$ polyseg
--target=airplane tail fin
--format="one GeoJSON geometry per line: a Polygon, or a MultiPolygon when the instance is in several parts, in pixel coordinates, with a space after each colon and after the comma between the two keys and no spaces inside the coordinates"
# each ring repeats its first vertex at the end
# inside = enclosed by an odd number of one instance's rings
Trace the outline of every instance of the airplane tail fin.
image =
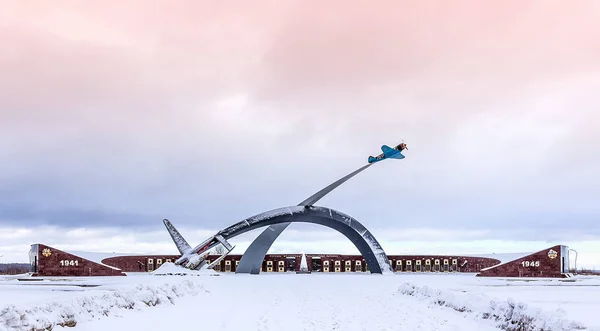
{"type": "Polygon", "coordinates": [[[176,246],[179,251],[182,255],[190,251],[192,248],[179,232],[172,224],[168,219],[163,219],[163,222],[176,246]]]}

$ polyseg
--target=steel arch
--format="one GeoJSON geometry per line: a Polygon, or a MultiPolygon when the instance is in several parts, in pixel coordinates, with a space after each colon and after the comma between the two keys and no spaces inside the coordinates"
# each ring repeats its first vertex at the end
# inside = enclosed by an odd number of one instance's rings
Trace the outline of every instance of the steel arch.
{"type": "MultiPolygon", "coordinates": [[[[267,226],[277,228],[278,224],[285,227],[292,223],[298,222],[313,223],[328,227],[339,232],[349,239],[361,253],[369,267],[370,273],[393,273],[388,257],[373,235],[357,220],[340,212],[329,208],[316,206],[291,206],[262,213],[246,219],[218,232],[224,239],[229,239],[255,229],[267,226]]],[[[259,274],[264,258],[262,249],[248,250],[243,256],[247,261],[245,265],[251,268],[237,269],[235,273],[246,273],[259,274]]],[[[267,235],[257,238],[255,247],[271,246],[272,242],[279,234],[274,232],[274,238],[267,235]]]]}

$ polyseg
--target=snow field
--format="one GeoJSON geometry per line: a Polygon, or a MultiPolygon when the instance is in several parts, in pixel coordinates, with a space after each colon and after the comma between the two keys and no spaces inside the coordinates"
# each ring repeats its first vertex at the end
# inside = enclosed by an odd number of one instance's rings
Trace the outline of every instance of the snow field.
{"type": "Polygon", "coordinates": [[[159,330],[176,329],[184,329],[195,323],[203,329],[224,330],[401,330],[497,330],[491,323],[485,324],[473,319],[466,319],[452,311],[443,309],[406,297],[399,297],[385,285],[376,286],[376,279],[369,281],[375,287],[372,292],[368,287],[357,287],[355,282],[368,277],[330,277],[319,275],[268,275],[260,276],[225,276],[231,281],[227,285],[214,283],[206,286],[209,292],[183,298],[173,306],[158,309],[152,313],[128,314],[122,318],[106,318],[95,322],[84,321],[76,326],[80,330],[122,330],[134,328],[159,330]]]}
{"type": "MultiPolygon", "coordinates": [[[[515,330],[600,330],[600,324],[595,317],[600,309],[600,279],[577,279],[572,283],[564,283],[556,280],[530,281],[510,281],[498,279],[477,278],[472,275],[420,275],[320,274],[298,275],[294,273],[251,275],[220,274],[218,278],[207,274],[158,276],[149,274],[133,274],[127,277],[51,279],[40,282],[0,281],[0,330],[40,330],[54,326],[54,330],[130,330],[134,329],[167,330],[196,328],[222,330],[515,330]],[[513,300],[510,295],[524,292],[529,296],[513,300]],[[29,293],[24,300],[19,293],[29,293]],[[542,306],[529,302],[543,302],[542,306]]],[[[178,270],[163,270],[172,273],[178,270]]]]}

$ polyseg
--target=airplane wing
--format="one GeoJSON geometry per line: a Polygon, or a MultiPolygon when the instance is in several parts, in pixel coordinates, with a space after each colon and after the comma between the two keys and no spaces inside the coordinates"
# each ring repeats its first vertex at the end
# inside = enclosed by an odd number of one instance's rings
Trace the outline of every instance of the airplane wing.
{"type": "Polygon", "coordinates": [[[398,150],[396,150],[386,145],[383,145],[381,148],[382,151],[386,157],[389,157],[398,152],[398,150]]]}
{"type": "Polygon", "coordinates": [[[387,145],[382,145],[381,149],[383,153],[379,155],[376,157],[371,156],[367,159],[369,163],[373,163],[381,161],[387,158],[403,159],[406,157],[405,156],[401,154],[400,150],[391,147],[387,145]]]}

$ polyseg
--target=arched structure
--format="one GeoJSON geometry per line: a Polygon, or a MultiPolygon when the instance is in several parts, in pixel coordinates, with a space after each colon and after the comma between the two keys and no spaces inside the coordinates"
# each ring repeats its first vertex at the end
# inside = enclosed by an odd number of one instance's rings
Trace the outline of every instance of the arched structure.
{"type": "MultiPolygon", "coordinates": [[[[292,222],[282,222],[271,225],[260,234],[251,244],[243,255],[237,268],[235,273],[247,273],[256,274],[260,273],[260,265],[264,259],[268,251],[274,242],[279,236],[292,222]]],[[[311,206],[339,186],[351,178],[373,165],[374,164],[368,164],[363,166],[342,178],[324,188],[302,202],[297,206],[311,206]]]]}
{"type": "Polygon", "coordinates": [[[318,224],[331,228],[341,233],[349,239],[361,253],[372,273],[394,273],[388,257],[372,234],[358,221],[347,215],[329,208],[312,206],[319,200],[343,183],[373,165],[371,163],[363,166],[319,191],[296,206],[277,209],[253,216],[220,231],[195,247],[191,247],[187,242],[169,221],[165,218],[163,222],[182,256],[174,262],[189,269],[210,268],[221,262],[234,247],[227,240],[251,230],[267,226],[268,228],[255,239],[243,255],[236,269],[236,273],[249,273],[256,274],[260,273],[262,263],[267,252],[278,236],[293,222],[302,222],[318,224]],[[211,249],[222,244],[226,251],[213,261],[207,264],[206,259],[210,253],[211,249]]]}
{"type": "MultiPolygon", "coordinates": [[[[331,228],[343,234],[356,246],[364,258],[372,273],[394,273],[388,258],[381,246],[369,231],[359,222],[355,219],[338,211],[328,208],[316,206],[292,206],[262,213],[239,222],[218,232],[217,236],[229,239],[255,229],[266,226],[290,224],[296,222],[302,222],[318,224],[331,228]]],[[[243,257],[250,263],[250,273],[256,274],[260,272],[264,256],[262,250],[247,250],[243,257]]],[[[266,251],[276,237],[260,236],[266,239],[264,243],[255,241],[255,247],[266,247],[266,251]]]]}

